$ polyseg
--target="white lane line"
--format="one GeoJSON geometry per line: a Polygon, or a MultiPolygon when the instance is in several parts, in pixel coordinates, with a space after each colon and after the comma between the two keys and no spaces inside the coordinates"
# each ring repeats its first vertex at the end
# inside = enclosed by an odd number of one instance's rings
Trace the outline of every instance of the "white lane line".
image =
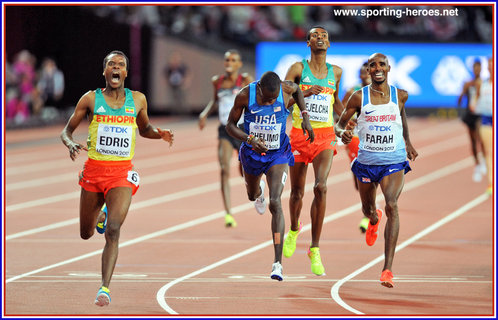
{"type": "MultiPolygon", "coordinates": [[[[118,246],[121,248],[157,237],[179,231],[224,217],[225,211],[224,210],[205,216],[171,227],[152,233],[124,242],[118,246]]],[[[44,267],[19,275],[13,277],[6,280],[7,283],[51,269],[74,262],[102,253],[102,250],[97,250],[90,253],[44,267]]],[[[346,172],[342,174],[337,175],[330,179],[328,184],[335,183],[339,183],[350,179],[350,172],[346,172]]],[[[232,208],[232,214],[237,214],[246,210],[253,208],[253,202],[249,202],[232,208]]],[[[143,207],[155,204],[150,202],[150,199],[136,204],[134,208],[139,207],[143,207]]],[[[306,185],[305,192],[308,192],[312,190],[314,183],[310,183],[306,185]]],[[[291,194],[287,193],[281,197],[283,199],[288,198],[291,194]]],[[[243,181],[239,179],[239,183],[243,183],[243,181]]],[[[213,184],[219,187],[219,183],[213,184]]]]}
{"type": "MultiPolygon", "coordinates": [[[[490,196],[486,194],[483,194],[467,203],[455,211],[411,237],[396,247],[395,253],[399,251],[449,222],[457,218],[468,211],[487,200],[490,196]]],[[[364,313],[350,306],[342,300],[339,294],[340,287],[345,283],[380,262],[384,260],[384,254],[381,255],[337,282],[331,287],[331,295],[332,299],[345,309],[353,313],[363,315],[364,313]]]]}
{"type": "MultiPolygon", "coordinates": [[[[166,301],[166,294],[167,290],[176,284],[227,263],[257,251],[273,244],[271,240],[270,240],[224,259],[170,282],[161,288],[156,295],[156,299],[159,305],[166,311],[171,314],[179,314],[169,306],[166,301]]],[[[471,157],[468,157],[442,169],[437,170],[424,176],[405,184],[404,188],[405,192],[423,185],[463,169],[472,165],[471,157]]],[[[361,208],[361,203],[357,203],[336,213],[325,216],[323,224],[325,224],[354,212],[358,212],[361,208]]],[[[303,226],[302,231],[308,231],[311,227],[311,223],[303,226]]],[[[383,197],[380,193],[376,198],[383,199],[383,197]]]]}
{"type": "MultiPolygon", "coordinates": [[[[176,231],[180,230],[216,219],[221,218],[225,211],[219,211],[219,212],[197,219],[141,237],[125,242],[119,246],[122,247],[176,231]]],[[[6,282],[10,282],[41,272],[80,260],[101,253],[101,249],[91,253],[38,269],[7,279],[6,282]]],[[[471,165],[471,158],[467,156],[467,158],[430,174],[426,175],[427,179],[434,180],[438,178],[452,173],[471,165]]],[[[349,172],[346,172],[339,175],[333,176],[328,182],[328,184],[341,182],[350,178],[349,172]]],[[[246,210],[253,206],[251,202],[234,208],[233,211],[234,214],[241,211],[246,210]]],[[[423,178],[420,178],[404,185],[405,191],[411,189],[412,184],[417,186],[420,185],[423,178]]],[[[360,207],[360,203],[347,208],[348,212],[356,212],[360,207]]],[[[324,217],[324,224],[335,219],[333,215],[324,217]]],[[[309,183],[306,187],[306,192],[312,189],[314,183],[309,183]]],[[[63,224],[71,222],[76,223],[75,218],[61,223],[63,224]]],[[[144,207],[148,205],[144,204],[138,203],[134,205],[138,207],[144,207]]],[[[346,215],[345,209],[335,214],[346,215]]],[[[305,231],[312,227],[309,225],[303,226],[305,231]]],[[[288,193],[284,194],[281,199],[289,197],[288,193]]],[[[151,201],[155,203],[154,199],[143,201],[143,202],[147,202],[151,201]]],[[[212,185],[219,185],[218,183],[212,185]]]]}
{"type": "MultiPolygon", "coordinates": [[[[174,171],[157,174],[149,176],[141,177],[141,180],[147,183],[152,183],[185,177],[216,170],[219,165],[217,162],[206,163],[206,164],[174,171]]],[[[68,193],[20,203],[6,206],[6,212],[11,212],[33,207],[39,206],[66,200],[79,198],[81,191],[76,191],[74,192],[68,193]]],[[[212,186],[216,184],[210,184],[195,188],[189,189],[169,195],[175,197],[179,194],[185,193],[187,197],[190,189],[195,194],[198,194],[199,188],[205,188],[205,193],[213,190],[212,186]]],[[[234,177],[233,179],[242,179],[239,177],[234,177]]],[[[230,166],[234,166],[237,164],[233,164],[230,166]]],[[[219,186],[219,183],[215,185],[219,186]]]]}
{"type": "MultiPolygon", "coordinates": [[[[193,188],[178,192],[141,201],[134,203],[132,203],[129,210],[132,210],[144,208],[155,205],[169,202],[201,194],[219,189],[219,183],[210,183],[212,184],[205,185],[195,188],[193,188]]],[[[6,236],[5,239],[10,240],[25,236],[58,228],[77,223],[79,222],[79,218],[74,218],[68,220],[20,232],[6,236]]],[[[241,177],[236,177],[228,179],[232,187],[243,184],[243,181],[241,177]]],[[[79,191],[75,193],[79,196],[80,192],[79,191]]],[[[68,195],[75,194],[73,193],[68,195]]]]}
{"type": "MultiPolygon", "coordinates": [[[[162,155],[145,159],[140,159],[140,155],[134,158],[134,163],[137,168],[144,168],[157,166],[161,166],[172,163],[183,162],[187,159],[193,159],[199,156],[199,154],[204,155],[213,153],[214,147],[210,147],[200,148],[193,150],[162,155]]],[[[75,166],[75,162],[69,161],[71,160],[66,158],[59,160],[55,160],[41,162],[34,164],[15,166],[11,164],[6,165],[6,171],[5,173],[7,177],[19,174],[23,174],[40,171],[45,171],[51,169],[57,169],[73,167],[75,166]]],[[[83,162],[78,167],[80,171],[84,163],[83,162]]]]}
{"type": "MultiPolygon", "coordinates": [[[[10,212],[25,209],[57,202],[71,199],[75,199],[79,197],[81,191],[75,191],[77,192],[68,193],[36,200],[27,201],[22,203],[10,205],[6,206],[6,212],[10,212]]],[[[427,156],[452,149],[461,146],[456,142],[461,141],[462,137],[456,137],[454,139],[438,143],[432,144],[418,151],[425,156],[427,156]]],[[[153,178],[152,181],[155,182],[161,180],[158,178],[153,178]]],[[[172,175],[174,173],[164,173],[165,176],[172,175]]],[[[186,170],[181,172],[188,172],[188,169],[184,169],[186,170]]],[[[181,177],[181,174],[180,174],[174,177],[181,177]]],[[[142,178],[145,179],[146,177],[142,178]]]]}

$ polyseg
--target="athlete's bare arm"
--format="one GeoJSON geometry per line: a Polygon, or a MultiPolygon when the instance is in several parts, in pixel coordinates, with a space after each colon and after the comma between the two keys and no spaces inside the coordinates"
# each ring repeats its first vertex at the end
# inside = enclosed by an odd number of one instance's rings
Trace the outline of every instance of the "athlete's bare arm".
{"type": "MultiPolygon", "coordinates": [[[[247,142],[249,135],[239,128],[238,128],[237,124],[242,114],[248,105],[249,97],[249,86],[245,86],[236,96],[235,99],[234,104],[230,112],[226,128],[227,133],[231,136],[239,140],[247,142]]],[[[253,138],[250,143],[255,151],[261,153],[268,151],[268,149],[265,144],[264,140],[257,138],[253,138]]]]}
{"type": "Polygon", "coordinates": [[[218,101],[218,97],[217,93],[218,89],[218,84],[220,77],[221,76],[217,75],[212,77],[211,81],[213,86],[213,97],[199,115],[199,127],[201,131],[205,126],[205,123],[207,118],[212,111],[215,110],[218,105],[217,103],[218,101]]]}
{"type": "Polygon", "coordinates": [[[339,119],[334,127],[335,132],[337,136],[342,138],[343,143],[347,144],[351,142],[353,135],[352,128],[353,130],[352,122],[349,121],[355,113],[360,113],[361,109],[361,100],[362,94],[361,90],[354,92],[348,102],[346,107],[339,118],[339,119]]]}
{"type": "Polygon", "coordinates": [[[86,116],[89,115],[89,120],[91,121],[93,117],[93,106],[95,102],[95,91],[89,91],[82,96],[78,102],[73,113],[67,123],[60,136],[63,143],[69,149],[70,157],[74,162],[81,150],[88,151],[87,147],[74,141],[72,134],[86,116]]]}
{"type": "Polygon", "coordinates": [[[336,115],[341,115],[344,109],[344,106],[341,100],[339,99],[338,94],[342,74],[342,70],[339,66],[333,65],[334,74],[336,82],[336,89],[334,93],[334,103],[333,108],[336,115]]]}
{"type": "Polygon", "coordinates": [[[159,128],[154,128],[150,123],[149,118],[147,112],[147,103],[146,98],[144,94],[138,91],[132,91],[133,97],[135,104],[137,115],[136,121],[140,136],[151,139],[162,139],[167,142],[169,142],[170,147],[174,140],[174,136],[171,130],[167,129],[163,130],[159,128]]]}
{"type": "MultiPolygon", "coordinates": [[[[297,84],[289,80],[287,80],[282,82],[282,90],[284,93],[284,102],[291,99],[296,102],[298,107],[301,112],[306,111],[306,108],[303,94],[301,90],[297,84]]],[[[309,121],[309,115],[305,112],[303,115],[303,120],[301,126],[303,130],[304,135],[308,134],[308,139],[311,144],[314,140],[314,132],[311,125],[309,121]]]]}
{"type": "Polygon", "coordinates": [[[414,147],[412,145],[410,140],[408,127],[406,118],[405,105],[406,102],[408,98],[408,94],[407,91],[400,89],[396,89],[398,90],[399,104],[401,117],[402,119],[403,135],[405,142],[407,155],[408,159],[409,159],[413,161],[417,158],[418,154],[414,147]]]}

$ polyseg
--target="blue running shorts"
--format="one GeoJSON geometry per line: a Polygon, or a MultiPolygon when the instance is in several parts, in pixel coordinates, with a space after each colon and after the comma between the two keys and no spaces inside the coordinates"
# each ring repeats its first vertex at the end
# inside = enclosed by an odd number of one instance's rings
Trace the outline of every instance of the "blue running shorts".
{"type": "Polygon", "coordinates": [[[351,169],[355,176],[363,183],[380,182],[382,178],[396,172],[403,170],[405,174],[412,170],[409,165],[409,161],[405,161],[401,163],[384,165],[365,165],[358,162],[357,159],[354,159],[351,165],[351,169]]]}
{"type": "Polygon", "coordinates": [[[287,163],[290,167],[294,165],[294,157],[292,153],[290,143],[288,143],[282,148],[278,150],[272,151],[268,151],[266,155],[262,155],[256,152],[247,146],[243,143],[241,146],[239,154],[239,160],[241,161],[244,171],[250,174],[257,176],[268,171],[272,166],[279,164],[283,164],[287,163]]]}

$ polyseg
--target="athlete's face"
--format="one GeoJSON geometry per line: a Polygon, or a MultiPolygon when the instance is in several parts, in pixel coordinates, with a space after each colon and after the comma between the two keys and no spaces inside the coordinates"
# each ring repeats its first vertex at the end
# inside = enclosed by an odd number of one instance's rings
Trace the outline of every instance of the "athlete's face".
{"type": "Polygon", "coordinates": [[[479,63],[474,63],[473,67],[473,71],[474,75],[476,78],[480,76],[481,70],[481,64],[479,63]]]}
{"type": "Polygon", "coordinates": [[[257,86],[261,101],[261,105],[270,105],[274,103],[277,99],[279,95],[280,87],[276,92],[272,92],[262,87],[260,83],[258,81],[257,86]]]}
{"type": "Polygon", "coordinates": [[[112,87],[119,87],[123,85],[124,81],[127,76],[126,58],[118,54],[111,54],[108,58],[105,69],[103,74],[108,84],[112,87]]]}
{"type": "Polygon", "coordinates": [[[327,50],[330,46],[329,38],[328,36],[328,32],[325,30],[321,28],[313,28],[310,31],[309,41],[308,39],[307,44],[311,49],[316,49],[327,50]]]}
{"type": "Polygon", "coordinates": [[[368,64],[368,71],[372,81],[378,84],[384,83],[387,79],[387,75],[390,70],[390,66],[386,57],[382,55],[374,55],[369,59],[368,64]]]}
{"type": "Polygon", "coordinates": [[[231,53],[227,52],[225,55],[224,59],[224,63],[225,71],[228,73],[235,73],[242,67],[242,63],[239,55],[235,53],[231,53]]]}

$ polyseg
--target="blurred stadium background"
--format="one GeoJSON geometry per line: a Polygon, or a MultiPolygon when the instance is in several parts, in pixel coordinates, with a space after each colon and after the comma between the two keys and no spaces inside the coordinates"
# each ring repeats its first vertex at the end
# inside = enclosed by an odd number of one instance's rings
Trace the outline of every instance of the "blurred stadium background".
{"type": "Polygon", "coordinates": [[[389,76],[390,82],[410,92],[407,115],[424,115],[457,116],[457,99],[464,82],[472,78],[472,63],[478,58],[482,63],[482,77],[487,78],[487,57],[493,53],[493,21],[496,8],[490,4],[461,5],[389,6],[392,10],[417,9],[456,9],[457,15],[444,17],[426,16],[397,17],[393,15],[381,15],[370,17],[338,15],[336,9],[381,9],[387,6],[280,5],[276,6],[234,5],[215,6],[209,5],[159,5],[155,6],[131,5],[82,5],[4,4],[4,47],[5,105],[17,96],[28,110],[26,115],[7,115],[6,128],[20,128],[66,121],[82,93],[105,85],[102,75],[102,59],[112,50],[123,50],[130,59],[130,69],[126,87],[144,92],[148,97],[150,115],[179,115],[196,116],[212,97],[211,76],[223,72],[223,54],[227,49],[236,48],[242,53],[244,64],[243,70],[259,77],[263,72],[271,69],[283,76],[288,65],[310,55],[305,43],[305,34],[309,27],[319,24],[329,31],[331,42],[328,61],[345,69],[339,93],[341,97],[356,82],[359,68],[369,55],[379,51],[388,55],[393,68],[389,76]],[[41,71],[48,57],[54,61],[64,76],[64,90],[61,98],[50,105],[40,97],[41,71]],[[184,104],[179,103],[169,90],[165,72],[168,62],[175,56],[180,57],[188,70],[184,104]]]}

